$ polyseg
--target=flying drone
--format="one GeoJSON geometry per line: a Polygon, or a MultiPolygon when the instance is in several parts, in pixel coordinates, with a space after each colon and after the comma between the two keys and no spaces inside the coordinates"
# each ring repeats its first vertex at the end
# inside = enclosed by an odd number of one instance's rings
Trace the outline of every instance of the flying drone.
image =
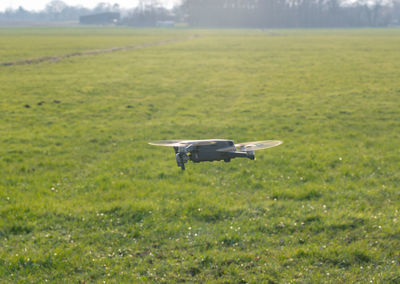
{"type": "Polygon", "coordinates": [[[230,162],[231,159],[240,157],[241,158],[248,158],[252,160],[256,159],[254,151],[273,147],[282,144],[282,141],[274,140],[259,141],[236,144],[231,140],[219,139],[210,139],[206,140],[166,140],[150,142],[150,145],[173,147],[176,155],[177,166],[185,170],[185,163],[190,160],[193,162],[197,163],[205,161],[221,161],[230,162]]]}

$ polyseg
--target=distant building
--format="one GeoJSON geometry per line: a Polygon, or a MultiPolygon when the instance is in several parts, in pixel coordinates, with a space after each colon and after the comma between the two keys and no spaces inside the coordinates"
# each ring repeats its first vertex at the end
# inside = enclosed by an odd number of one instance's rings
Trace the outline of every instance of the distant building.
{"type": "Polygon", "coordinates": [[[93,15],[80,16],[79,21],[80,24],[85,25],[109,25],[116,24],[120,22],[120,13],[116,12],[104,12],[106,13],[92,14],[93,15]]]}

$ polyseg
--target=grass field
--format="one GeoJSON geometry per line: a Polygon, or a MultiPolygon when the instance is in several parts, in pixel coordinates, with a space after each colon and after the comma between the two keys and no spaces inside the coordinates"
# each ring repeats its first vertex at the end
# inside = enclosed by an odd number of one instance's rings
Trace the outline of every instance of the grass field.
{"type": "Polygon", "coordinates": [[[0,29],[0,61],[4,62],[67,54],[72,52],[124,46],[199,35],[188,40],[140,49],[69,58],[54,62],[16,66],[0,66],[0,282],[146,282],[217,282],[226,283],[285,282],[321,282],[400,283],[400,111],[400,29],[365,30],[157,30],[114,28],[34,28],[0,29]],[[147,145],[150,140],[226,138],[238,142],[273,139],[284,140],[284,145],[256,153],[256,161],[237,159],[227,162],[188,164],[185,173],[177,167],[172,149],[147,145]]]}

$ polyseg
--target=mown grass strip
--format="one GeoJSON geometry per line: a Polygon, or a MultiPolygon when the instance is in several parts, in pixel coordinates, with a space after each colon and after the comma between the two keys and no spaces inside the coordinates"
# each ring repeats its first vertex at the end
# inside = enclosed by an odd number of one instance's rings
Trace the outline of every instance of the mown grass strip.
{"type": "Polygon", "coordinates": [[[100,54],[116,52],[121,51],[126,51],[136,49],[141,49],[156,46],[174,43],[189,40],[200,36],[196,34],[190,36],[179,38],[174,38],[167,40],[153,42],[149,43],[145,43],[137,45],[127,45],[127,46],[102,49],[91,50],[82,52],[75,52],[57,56],[47,56],[29,59],[14,61],[0,62],[0,66],[8,66],[23,65],[36,64],[44,62],[57,62],[63,59],[74,57],[100,54]]]}

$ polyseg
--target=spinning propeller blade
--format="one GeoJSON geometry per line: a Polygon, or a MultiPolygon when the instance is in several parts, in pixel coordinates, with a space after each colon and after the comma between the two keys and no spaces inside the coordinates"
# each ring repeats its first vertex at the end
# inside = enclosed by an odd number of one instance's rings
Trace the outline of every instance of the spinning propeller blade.
{"type": "Polygon", "coordinates": [[[182,147],[190,145],[199,146],[207,145],[211,145],[216,143],[215,141],[203,140],[163,140],[159,141],[153,141],[148,144],[152,145],[161,146],[178,147],[182,147]]]}
{"type": "Polygon", "coordinates": [[[176,147],[182,146],[186,145],[181,143],[185,140],[161,140],[159,141],[155,141],[149,142],[150,145],[163,146],[176,147]]]}
{"type": "Polygon", "coordinates": [[[274,147],[279,145],[282,144],[282,141],[276,140],[268,140],[264,141],[246,142],[245,143],[235,144],[235,147],[239,148],[242,151],[251,151],[264,149],[274,147]]]}

